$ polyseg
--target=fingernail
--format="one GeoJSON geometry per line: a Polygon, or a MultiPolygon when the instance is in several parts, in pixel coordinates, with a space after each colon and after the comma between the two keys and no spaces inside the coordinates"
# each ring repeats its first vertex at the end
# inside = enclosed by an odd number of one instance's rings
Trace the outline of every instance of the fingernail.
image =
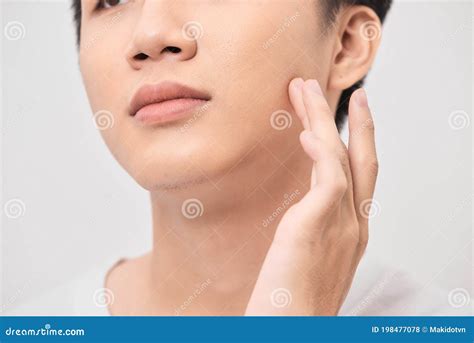
{"type": "Polygon", "coordinates": [[[368,102],[367,95],[365,91],[365,89],[361,88],[357,91],[356,98],[355,100],[360,107],[368,107],[368,102]]]}
{"type": "Polygon", "coordinates": [[[301,90],[304,84],[304,80],[302,78],[298,78],[293,81],[293,85],[297,90],[301,90]]]}
{"type": "Polygon", "coordinates": [[[307,87],[313,92],[317,94],[322,95],[322,90],[319,84],[316,80],[308,80],[307,82],[306,80],[307,87]]]}

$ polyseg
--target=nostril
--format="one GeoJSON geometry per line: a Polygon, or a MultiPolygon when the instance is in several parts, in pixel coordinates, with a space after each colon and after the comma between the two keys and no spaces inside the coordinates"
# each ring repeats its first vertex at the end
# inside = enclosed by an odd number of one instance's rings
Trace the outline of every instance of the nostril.
{"type": "Polygon", "coordinates": [[[148,58],[148,55],[147,55],[143,53],[140,53],[134,56],[135,61],[136,60],[140,60],[138,61],[144,60],[148,58]]]}
{"type": "MultiPolygon", "coordinates": [[[[166,48],[162,49],[161,53],[168,53],[177,54],[181,53],[182,49],[178,47],[172,46],[167,46],[166,48]]],[[[149,58],[151,56],[147,54],[142,52],[140,53],[138,53],[132,58],[136,61],[143,61],[149,58]]]]}
{"type": "Polygon", "coordinates": [[[175,53],[180,53],[181,51],[181,49],[177,47],[171,46],[169,46],[165,48],[161,51],[164,52],[169,52],[173,53],[177,54],[175,53]]]}

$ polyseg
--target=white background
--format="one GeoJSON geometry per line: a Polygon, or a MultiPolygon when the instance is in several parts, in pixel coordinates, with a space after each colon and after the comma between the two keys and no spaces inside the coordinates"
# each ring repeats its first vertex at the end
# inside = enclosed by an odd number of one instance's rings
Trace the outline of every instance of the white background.
{"type": "MultiPolygon", "coordinates": [[[[8,218],[2,211],[2,288],[3,308],[7,308],[47,290],[112,254],[120,251],[130,255],[141,253],[150,247],[151,217],[148,196],[117,164],[107,150],[94,126],[78,69],[72,18],[68,1],[2,1],[2,185],[2,207],[11,199],[20,198],[26,208],[19,219],[8,218]],[[3,29],[11,21],[20,21],[26,29],[25,38],[15,41],[6,39],[3,29]]],[[[377,250],[390,262],[413,271],[426,284],[434,282],[449,290],[459,287],[472,291],[472,94],[472,3],[467,1],[405,1],[396,3],[387,21],[381,51],[368,81],[367,88],[375,116],[381,169],[376,197],[380,210],[372,222],[370,249],[377,250]],[[466,128],[455,130],[449,116],[456,111],[464,111],[470,121],[466,128]]]]}

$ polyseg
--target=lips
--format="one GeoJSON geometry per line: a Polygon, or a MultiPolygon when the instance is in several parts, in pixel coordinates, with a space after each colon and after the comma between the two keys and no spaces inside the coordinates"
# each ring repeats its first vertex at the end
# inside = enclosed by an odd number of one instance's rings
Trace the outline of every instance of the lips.
{"type": "Polygon", "coordinates": [[[134,117],[139,121],[145,124],[151,125],[171,122],[180,119],[189,114],[198,107],[202,106],[212,98],[208,93],[186,86],[172,82],[166,81],[153,85],[146,85],[140,88],[133,97],[130,103],[129,110],[130,115],[134,117]]]}

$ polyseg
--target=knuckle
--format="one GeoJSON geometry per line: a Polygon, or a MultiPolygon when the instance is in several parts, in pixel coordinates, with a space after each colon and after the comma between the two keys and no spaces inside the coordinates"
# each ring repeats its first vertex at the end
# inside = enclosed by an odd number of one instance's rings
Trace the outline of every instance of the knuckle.
{"type": "Polygon", "coordinates": [[[348,151],[345,145],[341,142],[341,143],[337,149],[337,157],[341,164],[344,169],[349,168],[350,164],[349,156],[348,151]]]}
{"type": "MultiPolygon", "coordinates": [[[[347,181],[345,178],[339,177],[340,178],[336,178],[332,181],[326,185],[325,184],[324,189],[328,199],[327,198],[328,203],[327,203],[329,210],[338,205],[338,202],[346,192],[348,187],[347,181]]],[[[323,187],[321,187],[322,189],[323,191],[323,187]]]]}
{"type": "Polygon", "coordinates": [[[348,157],[347,156],[343,156],[340,160],[341,166],[344,172],[350,170],[350,161],[348,157]]]}
{"type": "Polygon", "coordinates": [[[342,240],[343,244],[343,246],[354,246],[358,244],[358,240],[359,240],[358,236],[358,232],[352,229],[354,228],[350,227],[347,227],[344,231],[342,236],[339,238],[342,240]]]}
{"type": "Polygon", "coordinates": [[[342,159],[347,158],[348,156],[348,150],[347,148],[342,141],[339,141],[339,143],[337,145],[336,151],[339,158],[342,159]]]}
{"type": "Polygon", "coordinates": [[[377,159],[375,158],[368,160],[365,164],[370,174],[374,176],[377,176],[379,172],[379,163],[377,159]]]}
{"type": "Polygon", "coordinates": [[[355,242],[359,242],[361,238],[360,235],[359,227],[357,224],[353,224],[348,227],[348,232],[349,230],[350,234],[355,241],[355,242]]]}
{"type": "Polygon", "coordinates": [[[347,191],[348,187],[348,183],[346,178],[340,177],[334,181],[332,185],[332,190],[334,194],[334,195],[341,196],[347,191]]]}
{"type": "Polygon", "coordinates": [[[370,175],[377,176],[379,172],[379,162],[377,158],[376,157],[372,157],[366,156],[368,157],[362,157],[355,160],[356,164],[362,169],[366,170],[370,175]]]}
{"type": "Polygon", "coordinates": [[[298,247],[307,249],[311,250],[313,249],[320,244],[320,239],[321,235],[320,235],[318,230],[315,230],[315,232],[310,232],[306,230],[301,230],[301,231],[295,234],[292,240],[294,244],[298,247]]]}
{"type": "Polygon", "coordinates": [[[363,123],[362,127],[370,132],[374,132],[375,130],[375,124],[372,118],[370,118],[363,123]]]}

